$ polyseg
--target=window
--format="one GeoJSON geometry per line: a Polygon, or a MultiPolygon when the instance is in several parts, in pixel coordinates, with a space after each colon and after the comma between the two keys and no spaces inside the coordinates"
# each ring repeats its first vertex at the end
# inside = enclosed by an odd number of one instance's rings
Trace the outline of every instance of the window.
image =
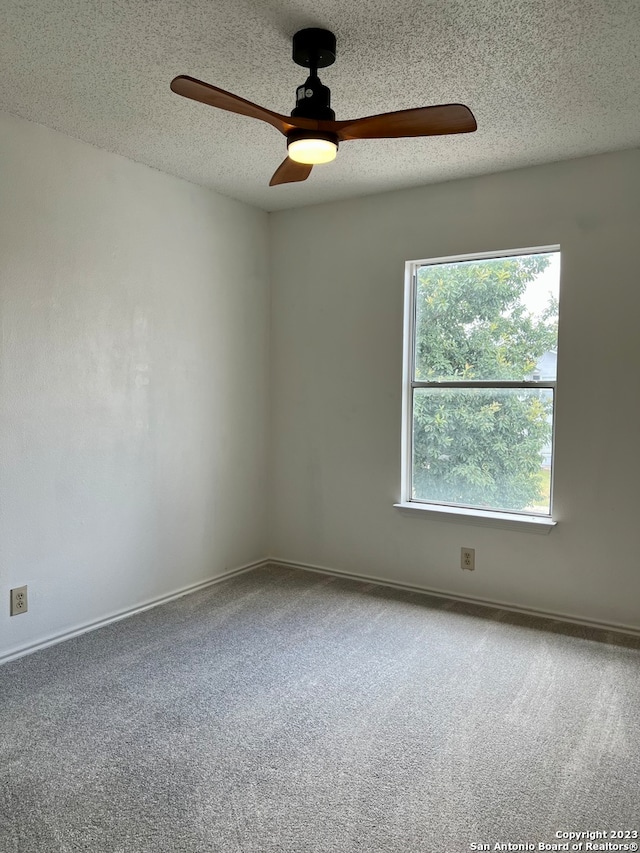
{"type": "Polygon", "coordinates": [[[550,517],[552,508],[553,431],[556,386],[557,332],[560,262],[559,246],[509,252],[407,263],[402,507],[411,504],[427,508],[459,507],[487,513],[550,517]]]}

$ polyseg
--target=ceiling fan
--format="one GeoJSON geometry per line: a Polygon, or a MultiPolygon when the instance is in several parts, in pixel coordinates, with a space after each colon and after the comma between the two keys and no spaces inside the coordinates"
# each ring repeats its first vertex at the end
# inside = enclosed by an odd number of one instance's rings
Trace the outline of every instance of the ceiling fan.
{"type": "Polygon", "coordinates": [[[334,112],[330,107],[330,89],[322,84],[317,74],[318,70],[334,63],[336,56],[336,40],[334,34],[324,29],[308,28],[296,33],[293,38],[293,59],[295,63],[311,70],[308,78],[296,91],[296,106],[289,117],[278,114],[233,94],[188,76],[181,75],[172,80],[170,87],[173,92],[196,101],[231,112],[262,120],[272,125],[286,137],[288,155],[271,178],[270,186],[291,182],[305,181],[314,165],[329,162],[336,157],[339,143],[357,139],[416,137],[472,132],[478,128],[471,109],[461,104],[450,104],[402,110],[350,120],[336,121],[334,112]]]}

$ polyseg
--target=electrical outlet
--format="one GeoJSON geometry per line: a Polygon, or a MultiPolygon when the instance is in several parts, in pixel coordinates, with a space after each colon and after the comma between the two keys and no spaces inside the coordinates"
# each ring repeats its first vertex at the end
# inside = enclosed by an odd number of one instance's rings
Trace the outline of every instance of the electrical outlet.
{"type": "Polygon", "coordinates": [[[475,568],[475,549],[466,547],[461,547],[461,568],[464,570],[468,570],[473,571],[475,568]]]}
{"type": "Polygon", "coordinates": [[[10,616],[14,616],[27,612],[28,608],[27,593],[27,585],[21,587],[15,588],[10,591],[10,616]]]}

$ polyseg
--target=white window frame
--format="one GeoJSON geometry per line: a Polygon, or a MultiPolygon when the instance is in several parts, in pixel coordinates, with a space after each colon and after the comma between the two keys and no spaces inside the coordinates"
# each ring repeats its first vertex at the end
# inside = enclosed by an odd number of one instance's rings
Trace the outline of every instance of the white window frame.
{"type": "Polygon", "coordinates": [[[496,259],[561,251],[558,245],[531,248],[484,252],[411,261],[405,264],[403,347],[402,437],[401,442],[401,500],[394,505],[400,512],[418,517],[429,517],[440,520],[466,523],[546,534],[558,523],[553,517],[553,477],[555,469],[556,381],[512,381],[423,382],[415,380],[415,350],[417,271],[421,266],[454,263],[464,261],[496,259]],[[508,512],[413,500],[412,495],[413,403],[414,389],[430,387],[457,388],[552,388],[554,396],[553,405],[551,487],[550,514],[545,515],[522,512],[508,512]]]}

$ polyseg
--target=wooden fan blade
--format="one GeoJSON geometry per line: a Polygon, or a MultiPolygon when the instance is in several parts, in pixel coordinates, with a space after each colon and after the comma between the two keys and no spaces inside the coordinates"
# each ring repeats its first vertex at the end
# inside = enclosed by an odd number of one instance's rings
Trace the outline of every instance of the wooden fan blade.
{"type": "Polygon", "coordinates": [[[307,179],[312,169],[312,165],[299,163],[287,157],[277,169],[270,181],[269,185],[273,186],[289,182],[299,182],[307,179]]]}
{"type": "Polygon", "coordinates": [[[476,120],[470,109],[462,104],[447,104],[392,112],[353,120],[335,122],[335,129],[340,140],[411,137],[429,136],[470,132],[477,130],[476,120]]]}
{"type": "Polygon", "coordinates": [[[295,126],[287,118],[233,94],[188,76],[182,75],[173,79],[170,85],[171,90],[177,94],[205,104],[231,112],[259,119],[270,124],[285,135],[295,126]]]}

